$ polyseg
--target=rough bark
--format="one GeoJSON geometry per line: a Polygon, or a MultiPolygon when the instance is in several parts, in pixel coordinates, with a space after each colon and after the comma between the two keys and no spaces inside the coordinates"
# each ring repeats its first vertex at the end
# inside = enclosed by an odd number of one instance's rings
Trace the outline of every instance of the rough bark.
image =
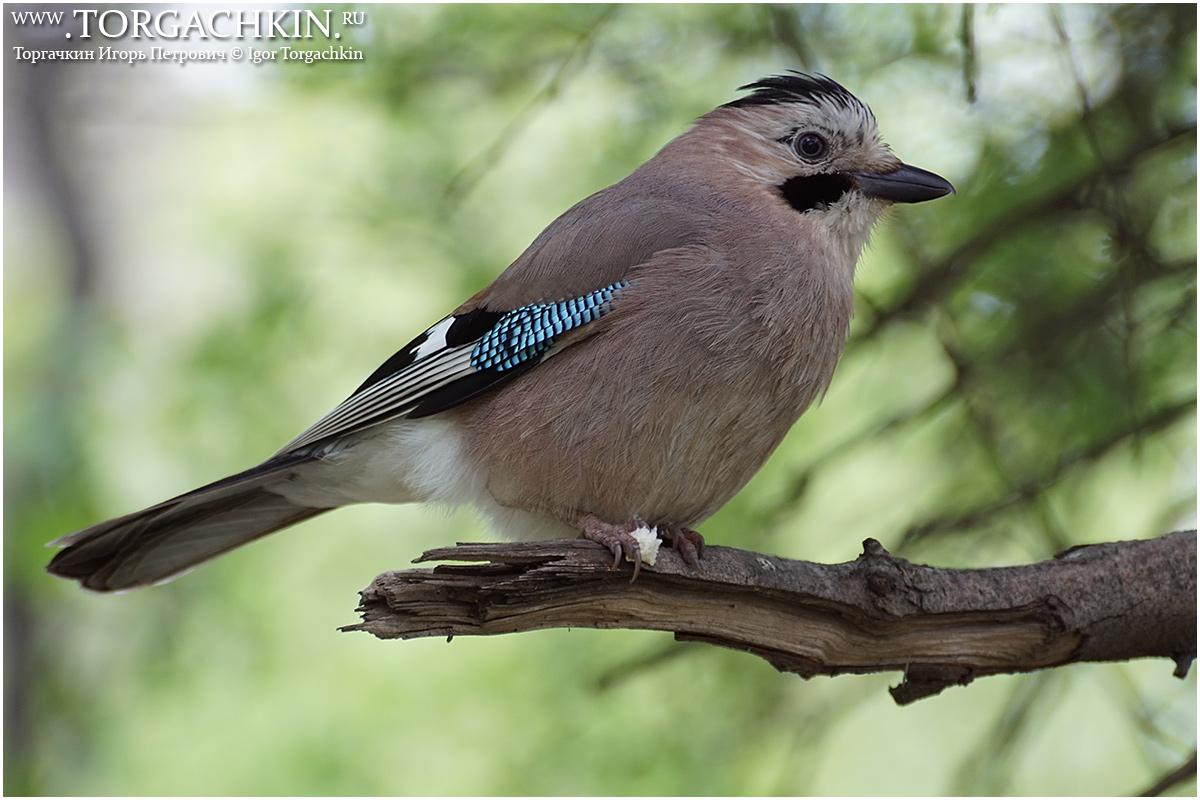
{"type": "Polygon", "coordinates": [[[901,705],[984,675],[1032,671],[1082,661],[1118,661],[1144,657],[1171,657],[1184,677],[1196,653],[1196,533],[1188,530],[1154,539],[1082,546],[1033,565],[979,570],[940,569],[916,565],[888,554],[878,542],[867,539],[861,556],[851,563],[823,565],[716,546],[705,547],[700,569],[693,569],[664,547],[655,566],[643,568],[633,583],[630,564],[612,570],[612,557],[603,547],[582,539],[500,544],[465,544],[426,552],[418,561],[475,562],[383,573],[361,595],[362,623],[342,629],[367,631],[381,638],[499,634],[555,627],[628,628],[672,631],[679,640],[702,641],[754,653],[781,670],[804,676],[903,671],[904,681],[890,691],[901,705]]]}

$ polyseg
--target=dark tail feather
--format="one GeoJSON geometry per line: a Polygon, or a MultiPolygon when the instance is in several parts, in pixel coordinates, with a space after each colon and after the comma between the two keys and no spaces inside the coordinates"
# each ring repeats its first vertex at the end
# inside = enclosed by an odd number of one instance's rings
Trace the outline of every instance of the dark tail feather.
{"type": "Polygon", "coordinates": [[[328,510],[298,505],[264,488],[287,477],[283,473],[312,456],[292,456],[271,462],[135,513],[80,530],[50,544],[66,546],[52,560],[46,569],[51,575],[78,580],[84,588],[99,592],[128,590],[169,580],[237,547],[328,510]]]}

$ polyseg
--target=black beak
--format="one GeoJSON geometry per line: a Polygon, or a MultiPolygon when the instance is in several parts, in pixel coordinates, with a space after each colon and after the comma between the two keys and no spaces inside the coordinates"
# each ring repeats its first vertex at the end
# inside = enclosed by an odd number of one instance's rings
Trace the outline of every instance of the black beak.
{"type": "Polygon", "coordinates": [[[916,203],[935,199],[954,192],[953,186],[943,178],[931,172],[908,165],[902,165],[899,169],[893,172],[884,174],[866,173],[847,173],[861,191],[866,195],[903,203],[916,203]]]}

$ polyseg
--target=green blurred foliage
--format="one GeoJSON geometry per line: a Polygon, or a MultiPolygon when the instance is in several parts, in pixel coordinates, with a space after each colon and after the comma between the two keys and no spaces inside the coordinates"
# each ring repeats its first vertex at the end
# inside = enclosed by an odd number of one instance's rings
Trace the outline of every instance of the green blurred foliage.
{"type": "Polygon", "coordinates": [[[1195,751],[1195,679],[1175,680],[1165,662],[1078,666],[1037,675],[990,678],[903,709],[890,703],[886,675],[801,682],[743,654],[676,645],[665,635],[615,631],[555,631],[485,640],[385,642],[335,632],[353,619],[354,592],[427,548],[488,535],[466,511],[445,517],[412,508],[348,508],[267,539],[166,586],[118,597],[89,596],[44,575],[44,541],[207,482],[261,460],[341,399],[387,356],[500,272],[558,212],[626,174],[743,83],[790,68],[827,72],[869,102],[899,156],[951,178],[958,196],[893,212],[859,266],[857,314],[847,352],[825,402],[804,417],[759,477],[703,529],[709,541],[813,560],[852,560],[868,535],[907,557],[942,566],[994,566],[1042,559],[1071,544],[1154,536],[1195,522],[1196,190],[1195,6],[362,5],[369,22],[342,42],[366,51],[364,62],[214,66],[13,64],[5,72],[5,792],[12,794],[1103,794],[1140,791],[1195,751]]]}

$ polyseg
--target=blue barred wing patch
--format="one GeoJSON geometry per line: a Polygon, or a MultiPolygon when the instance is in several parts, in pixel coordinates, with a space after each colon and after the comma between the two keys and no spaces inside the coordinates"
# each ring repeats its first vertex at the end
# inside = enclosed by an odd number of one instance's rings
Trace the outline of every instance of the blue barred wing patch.
{"type": "Polygon", "coordinates": [[[628,284],[624,280],[579,297],[552,303],[537,304],[516,309],[504,315],[480,340],[472,352],[471,365],[477,369],[492,369],[501,372],[540,358],[552,345],[555,338],[565,332],[593,321],[607,314],[617,293],[628,284]]]}

